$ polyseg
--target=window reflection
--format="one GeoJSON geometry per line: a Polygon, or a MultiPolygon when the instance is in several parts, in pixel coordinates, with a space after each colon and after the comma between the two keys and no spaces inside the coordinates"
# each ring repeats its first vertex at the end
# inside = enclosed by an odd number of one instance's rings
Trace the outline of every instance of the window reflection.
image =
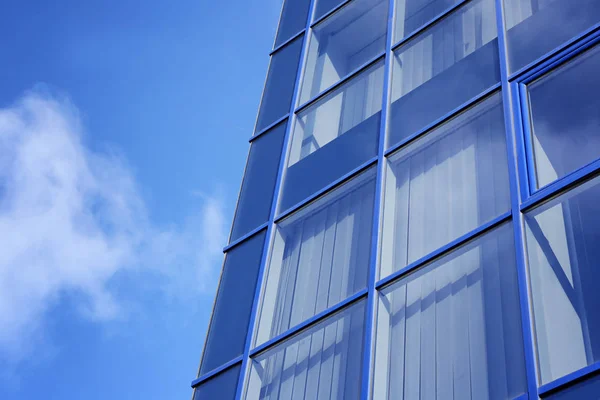
{"type": "Polygon", "coordinates": [[[409,34],[413,32],[452,6],[460,2],[462,0],[396,0],[396,7],[395,42],[399,41],[409,34]]]}

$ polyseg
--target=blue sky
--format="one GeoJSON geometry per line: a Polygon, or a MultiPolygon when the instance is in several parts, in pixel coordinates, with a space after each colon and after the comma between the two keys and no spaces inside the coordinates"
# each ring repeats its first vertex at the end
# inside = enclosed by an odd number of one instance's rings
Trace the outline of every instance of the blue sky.
{"type": "Polygon", "coordinates": [[[4,247],[0,257],[0,399],[62,399],[178,399],[192,396],[188,385],[195,376],[228,233],[266,71],[282,0],[237,0],[226,2],[182,0],[176,2],[118,0],[87,2],[71,0],[56,2],[22,0],[3,4],[0,16],[0,238],[4,247]]]}

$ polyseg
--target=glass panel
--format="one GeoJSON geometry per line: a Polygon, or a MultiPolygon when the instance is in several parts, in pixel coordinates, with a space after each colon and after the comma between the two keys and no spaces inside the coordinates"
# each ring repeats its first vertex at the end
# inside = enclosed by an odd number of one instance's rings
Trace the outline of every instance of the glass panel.
{"type": "Polygon", "coordinates": [[[468,3],[394,52],[391,114],[389,140],[388,144],[392,145],[405,139],[458,107],[498,82],[500,78],[494,0],[478,0],[468,3]]]}
{"type": "Polygon", "coordinates": [[[396,42],[402,39],[418,29],[449,8],[463,0],[396,0],[396,14],[395,33],[394,37],[396,42]]]}
{"type": "Polygon", "coordinates": [[[303,35],[290,43],[278,51],[272,56],[262,99],[260,107],[256,129],[257,132],[262,130],[276,121],[288,113],[290,109],[296,79],[303,40],[303,35]]]}
{"type": "Polygon", "coordinates": [[[598,289],[600,281],[600,269],[597,264],[600,257],[600,211],[598,204],[600,197],[600,178],[597,178],[525,215],[526,231],[531,286],[539,368],[542,383],[549,382],[600,360],[600,295],[598,289]]]}
{"type": "Polygon", "coordinates": [[[409,145],[391,157],[388,165],[385,192],[381,268],[381,276],[387,276],[498,216],[510,210],[510,201],[504,121],[500,93],[491,97],[409,145]]]}
{"type": "Polygon", "coordinates": [[[592,0],[504,0],[505,7],[505,18],[507,33],[508,56],[511,71],[515,71],[551,51],[560,45],[576,36],[600,22],[600,2],[592,0]]]}
{"type": "Polygon", "coordinates": [[[365,302],[361,302],[325,320],[252,360],[249,383],[246,395],[246,400],[279,399],[329,399],[344,400],[359,399],[360,391],[364,332],[365,302]]]}
{"type": "Polygon", "coordinates": [[[600,157],[600,99],[597,95],[600,91],[600,46],[595,48],[529,85],[529,96],[533,138],[533,146],[538,187],[542,187],[591,162],[600,157]]]}
{"type": "Polygon", "coordinates": [[[350,0],[316,0],[316,6],[314,14],[314,20],[317,20],[332,10],[336,7],[345,2],[352,1],[350,0]]]}
{"type": "Polygon", "coordinates": [[[366,287],[368,266],[370,257],[375,185],[375,170],[371,169],[291,216],[278,223],[267,278],[256,341],[261,343],[312,317],[366,287]]]}
{"type": "Polygon", "coordinates": [[[385,47],[388,0],[355,0],[323,22],[314,27],[309,47],[301,94],[300,103],[306,102],[354,70],[383,52],[385,47]]]}
{"type": "Polygon", "coordinates": [[[206,373],[216,368],[242,354],[244,347],[255,291],[258,272],[264,244],[265,231],[235,247],[227,253],[207,338],[200,374],[206,373]]]}
{"type": "Polygon", "coordinates": [[[254,140],[251,146],[236,212],[230,241],[233,241],[268,221],[282,150],[287,123],[283,123],[254,140]]]}
{"type": "Polygon", "coordinates": [[[379,299],[378,308],[373,399],[454,399],[458,400],[501,399],[512,399],[526,392],[523,342],[520,315],[513,232],[510,224],[506,224],[463,247],[403,278],[397,283],[383,290],[379,299]]]}
{"type": "Polygon", "coordinates": [[[310,107],[298,113],[292,136],[292,142],[279,209],[284,210],[298,203],[373,157],[377,155],[378,139],[380,126],[383,83],[383,63],[378,63],[310,107]]]}
{"type": "Polygon", "coordinates": [[[281,14],[278,30],[275,42],[275,47],[279,46],[305,28],[307,22],[310,3],[310,0],[285,0],[281,14]]]}
{"type": "Polygon", "coordinates": [[[194,393],[194,400],[207,400],[211,399],[228,400],[234,400],[235,398],[241,365],[237,365],[225,371],[196,387],[194,393]]]}
{"type": "Polygon", "coordinates": [[[600,375],[596,375],[584,381],[564,389],[557,393],[555,393],[543,398],[546,400],[570,400],[597,399],[600,392],[600,375]]]}

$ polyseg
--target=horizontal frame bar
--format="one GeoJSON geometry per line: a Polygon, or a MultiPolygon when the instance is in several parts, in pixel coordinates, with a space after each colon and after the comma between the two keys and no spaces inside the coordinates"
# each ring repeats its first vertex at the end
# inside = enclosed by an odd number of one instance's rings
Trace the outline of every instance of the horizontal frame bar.
{"type": "Polygon", "coordinates": [[[302,28],[299,32],[295,34],[290,38],[285,41],[281,44],[274,48],[273,49],[269,54],[269,56],[271,56],[290,43],[300,36],[305,33],[306,29],[302,28]]]}
{"type": "Polygon", "coordinates": [[[539,387],[538,391],[539,397],[545,397],[553,393],[582,381],[600,372],[600,362],[596,362],[592,364],[573,372],[539,387]]]}
{"type": "Polygon", "coordinates": [[[512,212],[508,211],[488,222],[465,234],[445,245],[433,251],[386,277],[378,281],[376,285],[377,290],[379,290],[386,286],[391,284],[395,281],[400,279],[409,273],[440,257],[446,255],[477,237],[493,229],[512,218],[512,212]]]}
{"type": "Polygon", "coordinates": [[[249,356],[252,358],[260,353],[265,352],[304,330],[308,327],[319,322],[358,301],[367,295],[368,291],[366,288],[359,291],[342,301],[332,306],[310,318],[280,334],[264,343],[256,347],[250,351],[249,356]]]}
{"type": "Polygon", "coordinates": [[[194,388],[200,385],[206,381],[212,378],[230,368],[240,363],[243,359],[243,355],[240,355],[232,360],[204,374],[191,382],[191,387],[194,388]]]}
{"type": "Polygon", "coordinates": [[[289,118],[290,113],[286,113],[285,115],[269,125],[265,128],[260,131],[249,138],[248,142],[252,142],[280,124],[284,122],[285,120],[289,118]]]}
{"type": "Polygon", "coordinates": [[[223,249],[223,253],[225,253],[232,249],[234,247],[252,237],[268,227],[268,221],[256,228],[230,243],[226,246],[223,249]]]}
{"type": "Polygon", "coordinates": [[[343,8],[353,0],[345,0],[326,13],[310,24],[310,28],[312,28],[316,25],[320,23],[334,14],[339,10],[343,8]]]}

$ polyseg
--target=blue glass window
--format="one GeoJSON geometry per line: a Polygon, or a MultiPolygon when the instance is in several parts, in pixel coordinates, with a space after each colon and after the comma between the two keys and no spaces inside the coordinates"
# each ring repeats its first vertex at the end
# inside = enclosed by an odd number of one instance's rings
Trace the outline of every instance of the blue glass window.
{"type": "Polygon", "coordinates": [[[206,343],[200,373],[204,374],[239,356],[243,353],[255,291],[265,237],[265,233],[263,232],[231,249],[226,256],[206,343]]]}
{"type": "Polygon", "coordinates": [[[281,156],[283,140],[285,135],[287,123],[282,123],[253,141],[251,146],[237,207],[230,240],[233,241],[268,221],[281,156]]]}
{"type": "Polygon", "coordinates": [[[278,223],[264,292],[257,333],[257,342],[261,343],[312,317],[366,287],[370,255],[375,187],[375,170],[371,169],[355,178],[287,218],[278,223]]]}
{"type": "Polygon", "coordinates": [[[515,71],[544,55],[569,40],[600,22],[600,3],[596,0],[504,0],[509,63],[511,71],[515,71]]]}
{"type": "Polygon", "coordinates": [[[360,74],[308,108],[298,113],[292,136],[292,141],[279,209],[281,211],[293,206],[352,170],[377,155],[378,139],[380,126],[383,84],[383,64],[379,63],[360,74]]]}
{"type": "Polygon", "coordinates": [[[600,99],[598,95],[600,91],[600,47],[596,47],[527,86],[530,106],[532,136],[537,186],[542,187],[561,177],[582,167],[600,157],[600,99]]]}
{"type": "Polygon", "coordinates": [[[373,400],[450,399],[461,400],[498,399],[513,399],[526,392],[523,340],[520,319],[518,291],[513,232],[510,224],[506,224],[407,276],[381,292],[378,308],[373,400]]]}
{"type": "Polygon", "coordinates": [[[359,399],[360,393],[365,315],[365,302],[361,302],[311,327],[278,346],[252,359],[252,363],[246,396],[246,400],[281,399],[342,399],[346,400],[359,399]]]}
{"type": "Polygon", "coordinates": [[[600,282],[600,269],[598,263],[600,256],[600,209],[597,204],[600,197],[600,177],[588,182],[526,214],[525,220],[530,279],[538,358],[539,370],[542,383],[547,383],[600,360],[600,293],[598,289],[600,282]]]}
{"type": "Polygon", "coordinates": [[[402,39],[418,29],[452,6],[460,2],[462,0],[396,0],[396,7],[395,14],[396,14],[394,38],[396,42],[402,39]]]}
{"type": "Polygon", "coordinates": [[[357,68],[384,52],[387,27],[386,23],[388,0],[353,0],[352,2],[313,28],[307,58],[300,98],[300,103],[306,102],[357,68]]]}
{"type": "Polygon", "coordinates": [[[544,399],[551,400],[574,400],[593,399],[597,397],[600,392],[600,375],[595,375],[595,376],[564,389],[558,393],[554,393],[548,396],[544,396],[544,399]]]}
{"type": "Polygon", "coordinates": [[[266,128],[287,114],[290,110],[303,41],[303,36],[301,36],[273,54],[269,68],[258,116],[256,131],[260,131],[266,128]]]}
{"type": "Polygon", "coordinates": [[[234,400],[236,393],[240,370],[240,365],[237,365],[204,382],[199,386],[195,388],[194,395],[194,400],[211,400],[215,399],[224,400],[234,400]]]}
{"type": "Polygon", "coordinates": [[[275,48],[294,36],[305,28],[307,22],[310,3],[310,0],[285,0],[282,10],[278,29],[275,42],[275,48]]]}
{"type": "Polygon", "coordinates": [[[336,7],[343,3],[352,0],[316,0],[316,5],[314,14],[314,19],[317,20],[332,10],[336,7]]]}
{"type": "Polygon", "coordinates": [[[393,67],[391,116],[388,145],[392,145],[419,131],[500,81],[499,56],[498,52],[495,7],[493,0],[476,0],[466,4],[395,51],[393,67]]]}
{"type": "Polygon", "coordinates": [[[381,264],[381,277],[400,269],[509,210],[510,206],[506,140],[501,94],[495,94],[447,123],[432,131],[390,157],[386,177],[381,264]]]}

